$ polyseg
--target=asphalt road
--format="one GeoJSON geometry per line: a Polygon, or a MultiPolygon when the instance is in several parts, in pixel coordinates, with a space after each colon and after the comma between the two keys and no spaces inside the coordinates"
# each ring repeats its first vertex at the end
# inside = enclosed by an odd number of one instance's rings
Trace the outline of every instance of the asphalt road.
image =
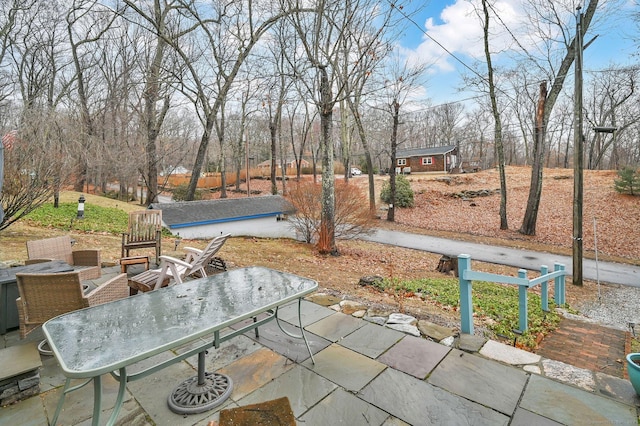
{"type": "MultiPolygon", "coordinates": [[[[505,265],[531,270],[540,270],[541,265],[546,265],[552,272],[555,263],[560,263],[565,265],[567,271],[572,272],[572,257],[518,249],[452,240],[416,234],[378,229],[375,233],[369,236],[361,236],[362,239],[379,243],[419,250],[456,256],[460,254],[468,254],[474,260],[505,265]]],[[[583,259],[583,278],[603,283],[618,284],[636,287],[640,287],[640,266],[608,262],[583,259]]]]}

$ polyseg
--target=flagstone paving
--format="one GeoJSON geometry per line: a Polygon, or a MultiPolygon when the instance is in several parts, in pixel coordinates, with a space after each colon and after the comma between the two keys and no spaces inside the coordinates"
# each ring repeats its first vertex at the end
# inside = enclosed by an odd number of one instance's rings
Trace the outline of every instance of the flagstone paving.
{"type": "MultiPolygon", "coordinates": [[[[143,379],[128,383],[124,406],[118,418],[118,425],[149,426],[155,425],[206,426],[217,420],[221,409],[252,404],[287,396],[298,424],[308,426],[323,426],[337,424],[395,426],[418,425],[512,425],[609,424],[637,426],[640,400],[627,380],[570,365],[571,357],[558,362],[477,336],[464,336],[460,339],[451,339],[453,347],[416,337],[306,301],[302,305],[303,322],[315,361],[310,358],[303,340],[284,335],[275,321],[259,327],[259,337],[250,331],[209,350],[206,359],[207,372],[219,371],[232,378],[234,388],[229,399],[209,412],[186,415],[175,414],[167,407],[167,397],[178,384],[196,374],[197,357],[179,362],[143,379]]],[[[57,404],[64,379],[54,357],[41,357],[41,394],[0,410],[0,424],[47,425],[57,404]]],[[[90,424],[94,388],[90,385],[67,395],[59,424],[71,426],[90,424]]],[[[297,304],[291,304],[279,310],[283,329],[298,335],[297,304]]],[[[111,413],[118,384],[107,374],[104,378],[104,417],[111,413]]],[[[0,348],[38,341],[41,336],[36,332],[22,342],[13,331],[0,337],[0,348]]],[[[193,344],[142,362],[135,369],[185,353],[193,344]]]]}

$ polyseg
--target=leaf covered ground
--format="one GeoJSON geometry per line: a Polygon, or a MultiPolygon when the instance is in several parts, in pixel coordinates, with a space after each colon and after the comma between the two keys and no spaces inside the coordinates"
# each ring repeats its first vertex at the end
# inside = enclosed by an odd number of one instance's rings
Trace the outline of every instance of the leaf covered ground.
{"type": "MultiPolygon", "coordinates": [[[[523,218],[529,187],[530,167],[507,167],[509,231],[499,231],[499,195],[495,190],[499,187],[497,170],[488,170],[472,174],[438,176],[432,175],[413,175],[409,177],[415,194],[415,208],[396,210],[396,224],[384,221],[385,211],[380,208],[377,226],[492,244],[501,244],[566,254],[571,253],[573,181],[571,169],[545,169],[542,196],[536,236],[528,237],[517,232],[523,218]],[[487,190],[491,195],[469,199],[460,198],[459,193],[487,190]]],[[[359,279],[370,274],[392,279],[442,278],[447,276],[435,271],[440,255],[361,241],[338,241],[340,256],[322,256],[310,245],[290,240],[231,238],[219,253],[230,266],[262,265],[303,275],[317,280],[321,290],[344,297],[392,307],[444,325],[459,326],[459,315],[455,311],[416,297],[404,297],[393,292],[381,292],[373,288],[360,286],[359,279]]],[[[617,194],[613,189],[613,182],[617,175],[614,171],[585,171],[584,218],[585,256],[594,256],[593,218],[596,218],[598,258],[640,264],[640,198],[617,194]]],[[[0,233],[0,260],[21,262],[26,258],[25,241],[70,233],[80,248],[102,248],[102,261],[115,263],[120,256],[120,236],[102,232],[84,232],[35,227],[24,220],[0,233]]],[[[583,287],[567,285],[567,300],[571,304],[595,299],[597,293],[596,284],[587,281],[583,287]]],[[[181,241],[176,251],[173,238],[167,237],[163,241],[163,254],[181,256],[181,246],[205,246],[205,241],[181,241]]],[[[86,194],[88,204],[94,203],[131,210],[141,207],[86,194]]],[[[517,276],[516,268],[474,262],[474,269],[517,276]]],[[[270,189],[268,180],[251,180],[251,191],[262,190],[262,194],[268,194],[270,189]]],[[[368,180],[365,175],[350,180],[352,185],[360,187],[364,198],[368,180]]],[[[376,189],[378,193],[386,176],[376,176],[376,189]]],[[[64,193],[67,201],[76,201],[79,193],[64,193]]],[[[228,191],[230,197],[247,195],[228,191]]],[[[452,287],[457,282],[451,274],[452,287]]]]}

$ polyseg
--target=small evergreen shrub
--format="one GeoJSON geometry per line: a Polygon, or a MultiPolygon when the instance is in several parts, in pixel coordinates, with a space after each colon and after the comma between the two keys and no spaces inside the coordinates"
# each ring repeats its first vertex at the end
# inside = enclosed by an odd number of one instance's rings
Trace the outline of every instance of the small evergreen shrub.
{"type": "MultiPolygon", "coordinates": [[[[404,175],[395,175],[396,183],[396,198],[394,206],[399,207],[413,207],[414,203],[414,194],[409,181],[404,175]]],[[[390,181],[385,181],[382,187],[380,196],[383,202],[389,204],[393,202],[391,198],[391,188],[390,181]]]]}
{"type": "Polygon", "coordinates": [[[618,193],[634,195],[640,195],[640,173],[633,168],[628,166],[618,171],[618,176],[619,178],[614,181],[614,188],[618,193]]]}

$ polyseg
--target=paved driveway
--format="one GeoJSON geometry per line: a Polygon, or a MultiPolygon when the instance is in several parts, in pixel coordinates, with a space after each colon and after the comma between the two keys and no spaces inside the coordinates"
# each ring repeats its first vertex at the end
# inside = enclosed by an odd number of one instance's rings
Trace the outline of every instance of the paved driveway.
{"type": "MultiPolygon", "coordinates": [[[[365,240],[419,250],[456,256],[460,254],[467,254],[471,256],[472,261],[475,260],[533,270],[539,270],[541,265],[546,265],[552,271],[556,262],[564,264],[568,272],[572,272],[572,257],[566,256],[504,247],[487,245],[395,231],[378,229],[373,235],[360,237],[365,240]]],[[[583,259],[583,275],[585,279],[607,283],[640,287],[640,266],[600,261],[596,264],[595,260],[583,259]]]]}

